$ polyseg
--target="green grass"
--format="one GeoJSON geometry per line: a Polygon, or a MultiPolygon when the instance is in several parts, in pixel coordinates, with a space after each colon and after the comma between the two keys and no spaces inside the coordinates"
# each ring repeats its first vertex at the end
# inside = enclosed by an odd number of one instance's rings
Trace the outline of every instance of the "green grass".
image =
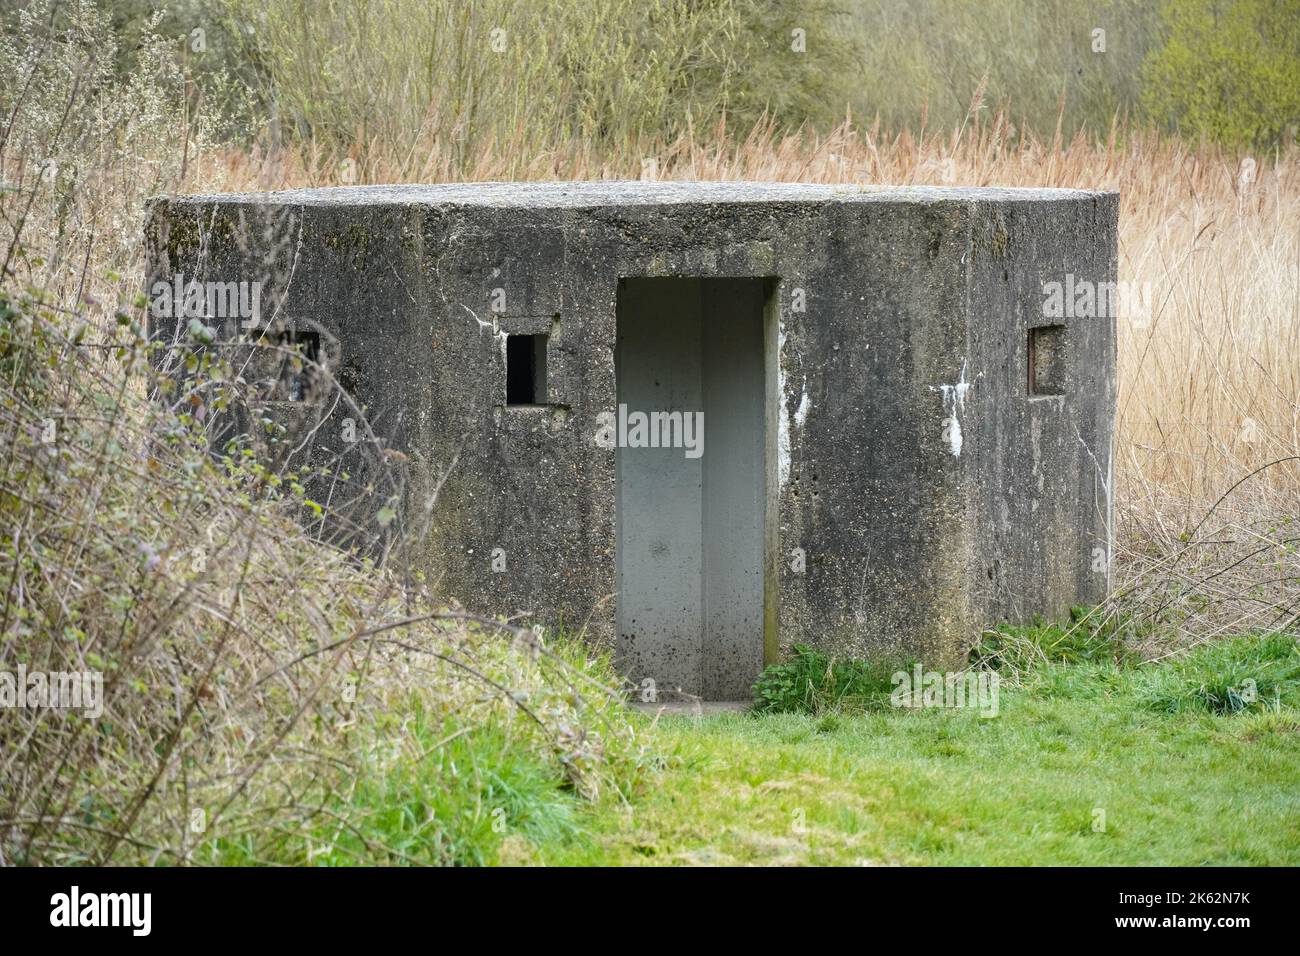
{"type": "Polygon", "coordinates": [[[899,670],[911,671],[912,661],[869,661],[834,659],[806,645],[796,644],[789,660],[766,668],[754,687],[754,712],[759,713],[787,713],[864,712],[888,708],[893,687],[890,675],[899,670]]]}
{"type": "Polygon", "coordinates": [[[1298,654],[1294,638],[1243,638],[1202,648],[1180,662],[1138,666],[1088,660],[1040,665],[1023,687],[1002,687],[999,717],[984,720],[971,710],[880,711],[862,714],[730,714],[700,719],[662,718],[653,733],[672,756],[660,782],[629,806],[604,805],[581,819],[588,838],[543,850],[538,856],[549,863],[660,864],[1283,865],[1300,863],[1300,712],[1296,708],[1298,654]],[[1263,694],[1236,711],[1219,707],[1228,685],[1253,674],[1263,694]]]}
{"type": "Polygon", "coordinates": [[[627,786],[609,789],[595,802],[580,798],[556,767],[519,748],[508,726],[481,726],[447,740],[458,728],[415,710],[376,735],[379,740],[402,740],[402,760],[381,759],[324,813],[282,845],[223,843],[221,862],[404,863],[598,865],[744,864],[1163,865],[1300,864],[1300,654],[1291,636],[1243,637],[1202,646],[1179,660],[1144,665],[1046,626],[1010,634],[1021,660],[1000,662],[1019,684],[1003,683],[996,718],[983,718],[977,709],[899,709],[880,704],[878,674],[872,667],[836,670],[803,654],[788,668],[766,675],[774,687],[790,674],[806,684],[810,674],[838,673],[842,679],[822,683],[810,713],[798,692],[790,699],[806,712],[728,714],[698,719],[631,717],[640,727],[636,757],[621,774],[627,786]],[[853,710],[862,700],[826,690],[855,687],[870,709],[853,710]],[[1254,696],[1238,692],[1248,679],[1256,682],[1254,696]],[[342,817],[358,822],[356,832],[338,826],[342,817]]]}
{"type": "Polygon", "coordinates": [[[1289,703],[1292,707],[1300,704],[1300,660],[1294,640],[1284,634],[1260,638],[1241,637],[1209,644],[1186,658],[1162,667],[1152,667],[1142,671],[1137,682],[1139,698],[1147,708],[1174,714],[1190,710],[1222,714],[1251,710],[1265,705],[1269,701],[1289,703]]]}

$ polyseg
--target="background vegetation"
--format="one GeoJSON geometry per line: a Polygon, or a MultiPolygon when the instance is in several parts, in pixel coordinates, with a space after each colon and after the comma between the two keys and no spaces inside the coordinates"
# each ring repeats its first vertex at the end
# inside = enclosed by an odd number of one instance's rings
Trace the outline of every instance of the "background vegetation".
{"type": "Polygon", "coordinates": [[[332,161],[348,155],[362,164],[376,147],[395,156],[449,149],[462,166],[493,150],[551,151],[579,141],[632,152],[649,143],[712,127],[723,115],[743,134],[765,117],[788,129],[806,123],[824,130],[850,116],[869,127],[878,118],[886,129],[947,132],[962,123],[973,100],[1007,114],[1013,125],[1046,140],[1056,132],[1104,137],[1113,124],[1176,133],[1189,140],[1260,148],[1293,141],[1300,121],[1300,0],[778,0],[545,0],[521,5],[499,0],[265,0],[177,0],[163,6],[156,28],[154,0],[118,0],[106,5],[114,30],[126,40],[116,56],[119,69],[127,68],[141,39],[155,30],[175,39],[188,72],[222,113],[253,105],[240,129],[244,139],[269,136],[309,140],[332,161]]]}

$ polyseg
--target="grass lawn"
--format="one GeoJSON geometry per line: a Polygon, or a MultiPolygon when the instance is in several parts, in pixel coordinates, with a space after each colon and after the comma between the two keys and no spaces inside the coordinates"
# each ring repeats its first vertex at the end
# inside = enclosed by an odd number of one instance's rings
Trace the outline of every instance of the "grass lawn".
{"type": "Polygon", "coordinates": [[[214,836],[210,862],[540,864],[557,865],[786,864],[1127,865],[1294,865],[1300,863],[1300,646],[1292,636],[1244,637],[1212,643],[1182,658],[1158,664],[1135,664],[1094,634],[1067,646],[1060,628],[998,644],[994,664],[1007,674],[994,707],[908,709],[891,706],[887,668],[829,666],[824,658],[802,654],[768,671],[758,685],[777,712],[650,718],[608,700],[614,723],[633,720],[637,732],[607,757],[620,767],[595,801],[581,799],[559,768],[519,745],[519,726],[458,731],[439,714],[398,714],[379,737],[403,742],[402,758],[379,761],[323,812],[282,839],[214,836]],[[1046,651],[1069,660],[1045,663],[1046,651]],[[1032,665],[1014,657],[1029,648],[1032,665]]]}
{"type": "Polygon", "coordinates": [[[1283,865],[1300,863],[1300,716],[1284,694],[1235,714],[1173,704],[1178,687],[1203,693],[1205,685],[1194,664],[1182,669],[1166,665],[1135,671],[1085,663],[1044,668],[1023,688],[1002,688],[998,717],[983,720],[975,710],[887,710],[855,716],[783,714],[661,718],[648,732],[656,746],[670,755],[661,778],[629,806],[606,803],[579,820],[584,836],[526,854],[535,861],[556,864],[846,864],[1283,865]]]}

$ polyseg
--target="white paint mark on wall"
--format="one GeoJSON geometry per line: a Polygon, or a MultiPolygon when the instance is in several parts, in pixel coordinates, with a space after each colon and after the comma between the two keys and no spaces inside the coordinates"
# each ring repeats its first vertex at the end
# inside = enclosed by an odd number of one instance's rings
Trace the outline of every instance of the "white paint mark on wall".
{"type": "Polygon", "coordinates": [[[951,454],[955,457],[960,457],[963,445],[963,436],[960,415],[964,410],[965,397],[972,383],[966,381],[967,360],[963,359],[958,381],[952,385],[943,384],[936,388],[942,393],[945,416],[943,420],[944,433],[949,443],[951,454]]]}
{"type": "Polygon", "coordinates": [[[479,327],[480,334],[485,330],[490,330],[494,335],[499,336],[504,340],[504,335],[500,332],[499,327],[494,317],[492,321],[486,321],[481,319],[467,306],[461,303],[461,307],[475,320],[479,327]]]}
{"type": "Polygon", "coordinates": [[[807,390],[805,376],[801,391],[801,400],[799,405],[795,412],[794,417],[795,424],[800,428],[804,426],[810,406],[810,402],[807,390]]]}
{"type": "Polygon", "coordinates": [[[786,334],[783,322],[778,324],[777,375],[777,383],[779,411],[778,422],[778,484],[782,487],[787,483],[791,468],[791,446],[789,417],[785,394],[785,377],[783,357],[786,334]]]}
{"type": "Polygon", "coordinates": [[[475,320],[479,327],[480,336],[485,329],[491,331],[498,341],[503,363],[506,361],[507,351],[507,335],[499,329],[499,325],[494,314],[492,321],[486,321],[481,319],[467,306],[461,303],[461,307],[475,320]]]}

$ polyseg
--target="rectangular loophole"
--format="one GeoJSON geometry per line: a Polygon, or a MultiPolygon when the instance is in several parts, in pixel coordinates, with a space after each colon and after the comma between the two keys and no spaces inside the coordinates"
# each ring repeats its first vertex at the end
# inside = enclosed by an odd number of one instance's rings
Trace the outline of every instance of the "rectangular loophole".
{"type": "Polygon", "coordinates": [[[317,365],[321,362],[320,336],[316,331],[280,329],[265,331],[252,341],[252,352],[242,373],[251,384],[259,400],[275,402],[303,402],[312,400],[313,386],[319,378],[317,365]]]}
{"type": "Polygon", "coordinates": [[[314,368],[319,361],[319,334],[313,331],[295,331],[286,333],[281,337],[281,344],[290,347],[296,354],[287,356],[282,367],[282,380],[290,401],[304,401],[310,396],[314,368]]]}
{"type": "Polygon", "coordinates": [[[1065,327],[1061,325],[1050,325],[1028,329],[1028,396],[1048,396],[1065,394],[1065,327]]]}
{"type": "Polygon", "coordinates": [[[548,335],[544,334],[508,334],[506,344],[506,405],[544,405],[547,400],[547,373],[546,360],[548,335]]]}

